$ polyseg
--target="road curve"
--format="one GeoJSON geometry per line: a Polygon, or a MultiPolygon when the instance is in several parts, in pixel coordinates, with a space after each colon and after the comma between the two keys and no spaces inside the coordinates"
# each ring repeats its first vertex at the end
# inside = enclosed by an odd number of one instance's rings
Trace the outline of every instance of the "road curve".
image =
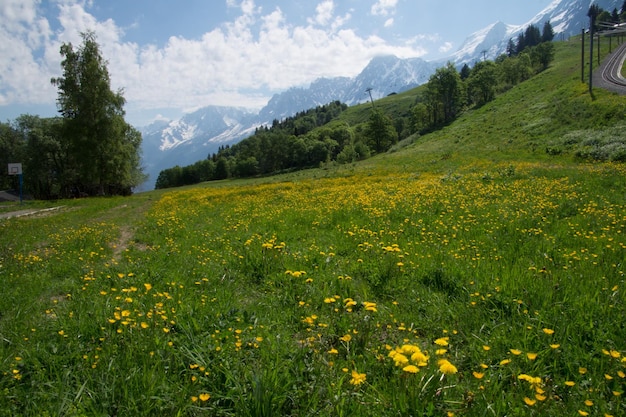
{"type": "Polygon", "coordinates": [[[612,91],[622,95],[626,95],[626,80],[621,73],[622,68],[626,59],[626,43],[624,43],[608,56],[598,69],[595,70],[593,78],[594,86],[612,91]]]}

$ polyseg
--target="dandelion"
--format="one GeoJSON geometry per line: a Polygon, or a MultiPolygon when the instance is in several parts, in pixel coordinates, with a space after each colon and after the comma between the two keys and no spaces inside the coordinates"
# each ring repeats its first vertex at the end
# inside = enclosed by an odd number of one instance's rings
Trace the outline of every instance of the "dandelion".
{"type": "Polygon", "coordinates": [[[545,401],[547,398],[547,396],[540,394],[536,394],[535,397],[538,401],[545,401]]]}
{"type": "Polygon", "coordinates": [[[450,375],[458,373],[458,369],[452,364],[447,360],[443,359],[438,361],[439,368],[442,373],[446,375],[450,375]]]}
{"type": "Polygon", "coordinates": [[[553,349],[558,349],[560,346],[560,344],[550,344],[550,347],[553,349]]]}
{"type": "Polygon", "coordinates": [[[440,346],[447,346],[450,344],[448,343],[449,337],[443,337],[438,339],[437,339],[433,342],[436,344],[440,346]]]}
{"type": "Polygon", "coordinates": [[[585,405],[590,407],[594,405],[593,401],[592,401],[588,399],[584,401],[585,405]]]}
{"type": "Polygon", "coordinates": [[[152,284],[148,283],[144,283],[144,286],[146,290],[146,292],[150,291],[152,288],[152,284]]]}
{"type": "Polygon", "coordinates": [[[579,415],[584,416],[582,417],[589,416],[589,413],[583,410],[578,410],[579,415]]]}
{"type": "Polygon", "coordinates": [[[403,371],[408,373],[412,373],[414,374],[419,372],[419,368],[417,366],[413,365],[408,365],[403,368],[403,371]]]}
{"type": "Polygon", "coordinates": [[[524,401],[528,406],[532,406],[536,404],[536,400],[531,399],[525,396],[524,401]]]}
{"type": "Polygon", "coordinates": [[[366,374],[364,373],[360,373],[355,370],[353,370],[351,374],[352,377],[350,381],[349,380],[350,384],[357,386],[365,382],[366,380],[366,374]]]}
{"type": "Polygon", "coordinates": [[[350,334],[348,334],[344,335],[344,336],[340,338],[340,340],[346,342],[346,343],[351,341],[352,337],[350,334]]]}
{"type": "Polygon", "coordinates": [[[579,367],[579,372],[582,376],[583,375],[587,373],[587,368],[583,367],[579,367]]]}
{"type": "Polygon", "coordinates": [[[622,394],[622,392],[616,391],[612,391],[612,394],[617,397],[621,396],[622,394]]]}
{"type": "Polygon", "coordinates": [[[332,348],[327,352],[330,354],[338,354],[338,353],[337,349],[333,348],[332,348]]]}
{"type": "Polygon", "coordinates": [[[568,381],[570,380],[566,381],[565,380],[564,384],[569,387],[572,387],[576,385],[577,384],[573,381],[568,381]]]}
{"type": "Polygon", "coordinates": [[[537,357],[538,356],[537,353],[533,353],[529,352],[527,354],[527,358],[532,361],[534,361],[537,357]]]}
{"type": "Polygon", "coordinates": [[[483,345],[483,347],[482,347],[484,351],[488,351],[492,348],[491,347],[487,345],[483,345]]]}
{"type": "Polygon", "coordinates": [[[512,362],[511,361],[510,359],[505,359],[501,361],[500,364],[502,366],[506,365],[512,362]]]}
{"type": "Polygon", "coordinates": [[[436,355],[441,356],[446,354],[447,353],[447,349],[438,349],[435,351],[436,355]]]}
{"type": "Polygon", "coordinates": [[[552,335],[556,332],[553,329],[545,328],[544,327],[543,332],[548,335],[552,335]]]}
{"type": "Polygon", "coordinates": [[[199,395],[199,399],[204,402],[208,401],[210,398],[210,394],[206,393],[203,393],[199,395]]]}
{"type": "Polygon", "coordinates": [[[364,301],[363,304],[365,308],[366,311],[377,312],[376,303],[364,301]]]}
{"type": "Polygon", "coordinates": [[[522,352],[521,350],[515,349],[510,349],[510,351],[513,355],[517,355],[516,356],[521,354],[522,352]]]}
{"type": "Polygon", "coordinates": [[[472,373],[475,378],[478,379],[482,379],[484,377],[484,373],[480,373],[480,372],[475,371],[472,373]]]}

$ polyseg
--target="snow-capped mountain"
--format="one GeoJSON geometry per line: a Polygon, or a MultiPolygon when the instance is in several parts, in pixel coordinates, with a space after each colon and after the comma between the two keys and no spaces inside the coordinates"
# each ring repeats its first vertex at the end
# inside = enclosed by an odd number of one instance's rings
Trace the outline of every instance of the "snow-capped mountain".
{"type": "Polygon", "coordinates": [[[517,36],[532,24],[541,30],[545,22],[550,21],[556,35],[565,39],[580,33],[582,29],[589,27],[588,11],[591,5],[595,4],[607,11],[620,10],[624,0],[555,0],[528,22],[521,25],[510,25],[500,22],[495,23],[470,35],[459,49],[453,54],[449,60],[454,62],[458,65],[466,63],[470,64],[484,58],[493,60],[506,51],[507,44],[510,39],[516,40],[517,36]]]}
{"type": "Polygon", "coordinates": [[[369,100],[369,96],[365,89],[372,88],[372,96],[377,99],[394,92],[398,93],[415,87],[428,81],[437,66],[420,59],[401,59],[391,56],[374,58],[356,78],[339,77],[335,78],[322,78],[315,81],[307,88],[293,88],[272,97],[266,106],[257,113],[235,108],[210,106],[189,114],[178,120],[156,122],[142,129],[143,141],[142,149],[144,168],[150,179],[141,189],[152,189],[161,170],[177,165],[182,166],[189,165],[218,151],[220,146],[232,144],[252,134],[257,127],[270,124],[275,120],[281,120],[302,111],[337,100],[349,104],[355,104],[369,100]]]}
{"type": "Polygon", "coordinates": [[[161,170],[177,165],[184,166],[205,158],[210,154],[217,152],[220,146],[235,143],[252,134],[257,127],[288,117],[305,110],[337,100],[352,105],[369,100],[368,88],[375,100],[395,92],[399,93],[426,83],[435,70],[450,60],[459,66],[465,63],[472,64],[481,59],[494,59],[505,51],[509,40],[514,39],[532,23],[541,30],[546,21],[550,21],[557,37],[564,38],[577,34],[589,25],[587,13],[592,3],[608,11],[621,8],[624,0],[556,0],[523,25],[509,25],[502,22],[497,22],[469,36],[460,48],[447,59],[437,62],[428,62],[418,58],[410,59],[401,59],[391,56],[375,57],[356,78],[322,78],[315,81],[307,88],[295,87],[273,96],[266,106],[257,113],[235,108],[209,106],[189,114],[178,120],[170,121],[159,121],[142,129],[143,139],[143,163],[150,178],[142,189],[152,188],[161,170]]]}

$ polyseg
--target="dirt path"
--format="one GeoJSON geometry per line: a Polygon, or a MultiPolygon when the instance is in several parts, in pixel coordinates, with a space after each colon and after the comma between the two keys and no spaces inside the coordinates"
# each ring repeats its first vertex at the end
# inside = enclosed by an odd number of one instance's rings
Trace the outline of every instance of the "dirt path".
{"type": "Polygon", "coordinates": [[[0,213],[0,219],[6,219],[26,216],[38,214],[46,213],[59,210],[65,206],[60,206],[44,209],[26,209],[4,213],[0,213]]]}

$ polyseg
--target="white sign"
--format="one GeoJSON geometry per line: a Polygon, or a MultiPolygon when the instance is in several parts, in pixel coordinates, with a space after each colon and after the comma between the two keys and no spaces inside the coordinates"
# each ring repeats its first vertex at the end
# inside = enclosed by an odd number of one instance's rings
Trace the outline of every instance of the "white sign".
{"type": "Polygon", "coordinates": [[[22,175],[22,164],[20,163],[9,163],[8,166],[8,174],[11,175],[22,175]]]}

